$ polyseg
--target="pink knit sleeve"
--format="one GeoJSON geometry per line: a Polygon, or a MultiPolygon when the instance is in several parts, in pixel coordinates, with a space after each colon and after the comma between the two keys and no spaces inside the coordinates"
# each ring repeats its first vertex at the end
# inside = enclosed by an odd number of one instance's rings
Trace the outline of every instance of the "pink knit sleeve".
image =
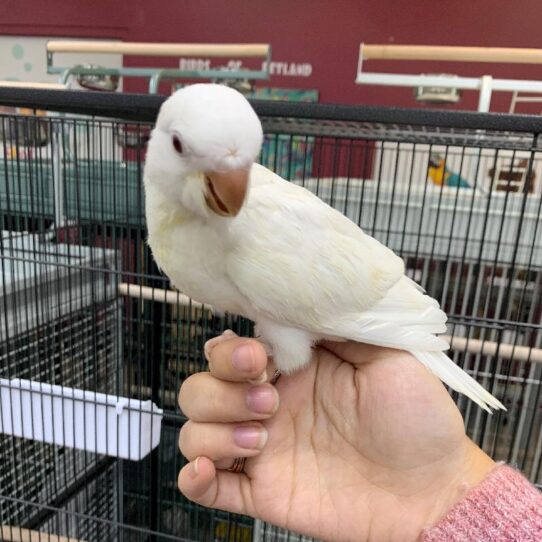
{"type": "Polygon", "coordinates": [[[439,523],[425,531],[420,539],[424,542],[542,542],[542,494],[519,472],[508,466],[499,465],[480,484],[467,493],[464,499],[455,505],[439,523]]]}

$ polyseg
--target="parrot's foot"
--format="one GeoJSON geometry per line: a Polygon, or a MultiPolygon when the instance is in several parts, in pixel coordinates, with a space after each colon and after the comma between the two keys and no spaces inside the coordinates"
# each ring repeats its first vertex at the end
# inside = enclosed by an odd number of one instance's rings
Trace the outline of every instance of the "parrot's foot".
{"type": "Polygon", "coordinates": [[[313,334],[304,330],[284,326],[271,320],[261,319],[257,323],[257,327],[263,341],[271,346],[272,350],[273,359],[278,369],[283,373],[288,374],[299,370],[306,366],[310,361],[312,356],[312,347],[318,338],[313,334]]]}

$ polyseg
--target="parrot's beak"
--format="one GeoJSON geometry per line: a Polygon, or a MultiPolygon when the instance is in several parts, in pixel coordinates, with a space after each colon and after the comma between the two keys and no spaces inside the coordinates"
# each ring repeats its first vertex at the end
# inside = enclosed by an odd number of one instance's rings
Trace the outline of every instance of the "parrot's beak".
{"type": "Polygon", "coordinates": [[[242,207],[248,188],[250,170],[244,170],[231,171],[226,173],[212,172],[205,172],[206,193],[205,198],[208,207],[215,213],[221,216],[236,216],[242,207]]]}

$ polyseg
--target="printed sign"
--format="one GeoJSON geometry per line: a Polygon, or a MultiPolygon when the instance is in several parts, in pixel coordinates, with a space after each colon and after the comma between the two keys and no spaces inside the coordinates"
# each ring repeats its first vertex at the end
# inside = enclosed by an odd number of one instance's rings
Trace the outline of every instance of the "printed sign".
{"type": "MultiPolygon", "coordinates": [[[[289,77],[309,77],[312,73],[312,64],[308,63],[303,63],[280,61],[271,61],[269,65],[269,75],[289,77]]],[[[204,71],[212,69],[211,63],[211,59],[195,58],[182,58],[179,62],[179,66],[181,70],[192,71],[204,71]]],[[[231,71],[238,71],[244,68],[242,60],[236,59],[231,59],[226,63],[225,68],[231,71]]],[[[261,65],[261,70],[264,71],[267,69],[267,61],[263,61],[261,65]]]]}

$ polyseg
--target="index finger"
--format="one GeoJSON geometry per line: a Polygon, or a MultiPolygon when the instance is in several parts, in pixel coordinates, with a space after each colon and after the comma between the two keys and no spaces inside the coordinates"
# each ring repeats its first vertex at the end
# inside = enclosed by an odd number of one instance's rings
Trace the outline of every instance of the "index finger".
{"type": "Polygon", "coordinates": [[[208,341],[205,346],[205,354],[208,361],[211,374],[218,379],[236,382],[255,381],[265,381],[267,375],[266,371],[268,359],[263,345],[255,339],[240,337],[230,332],[208,341]]]}

